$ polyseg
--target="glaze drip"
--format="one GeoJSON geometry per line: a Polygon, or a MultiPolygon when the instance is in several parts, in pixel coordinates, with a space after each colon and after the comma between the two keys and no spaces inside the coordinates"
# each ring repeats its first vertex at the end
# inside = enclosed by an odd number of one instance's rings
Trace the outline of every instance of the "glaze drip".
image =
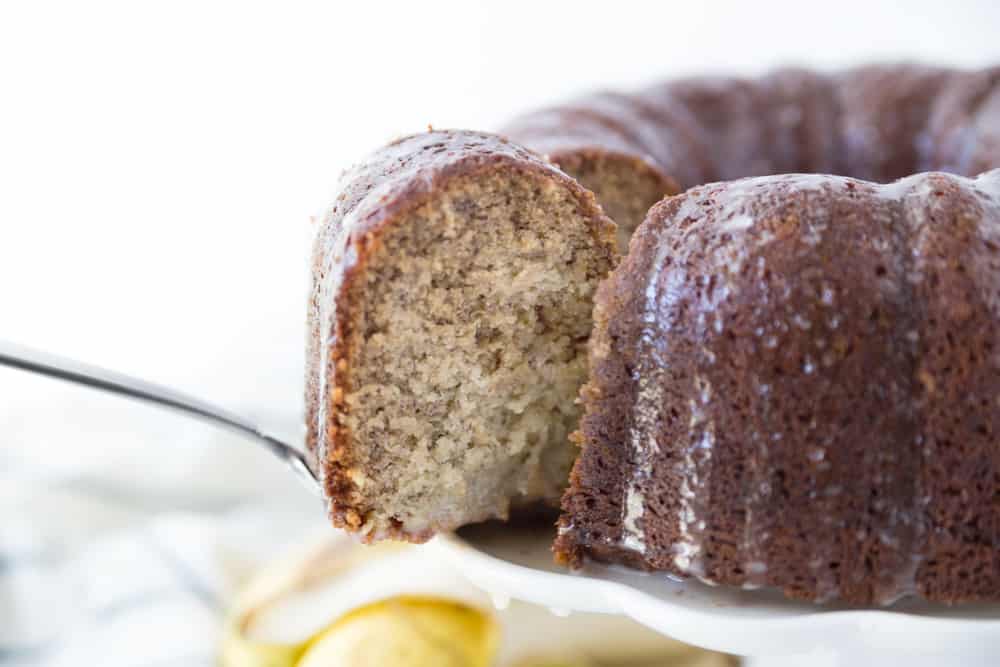
{"type": "Polygon", "coordinates": [[[652,476],[652,458],[659,450],[655,437],[664,398],[661,374],[667,361],[660,353],[658,340],[662,334],[657,306],[659,295],[657,281],[666,260],[668,249],[664,247],[659,250],[649,271],[644,291],[644,304],[642,332],[637,340],[636,367],[632,376],[638,388],[632,412],[628,446],[632,459],[632,473],[627,485],[623,502],[621,546],[641,554],[646,554],[645,532],[641,522],[644,511],[642,484],[652,476]]]}

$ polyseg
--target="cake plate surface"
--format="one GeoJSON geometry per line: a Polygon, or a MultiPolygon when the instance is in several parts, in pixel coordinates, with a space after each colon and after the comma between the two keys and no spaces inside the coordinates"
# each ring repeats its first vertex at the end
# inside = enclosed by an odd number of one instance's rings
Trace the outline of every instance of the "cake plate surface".
{"type": "Polygon", "coordinates": [[[694,645],[749,657],[745,664],[757,666],[807,665],[811,667],[885,665],[1000,665],[1000,604],[943,606],[907,599],[886,608],[860,608],[834,604],[822,605],[790,601],[774,590],[747,591],[724,587],[712,587],[696,581],[678,581],[661,574],[650,574],[589,562],[581,572],[570,572],[553,562],[550,547],[553,537],[551,527],[483,524],[438,537],[429,544],[466,577],[495,596],[519,599],[547,606],[555,613],[592,612],[623,614],[663,634],[694,645]]]}

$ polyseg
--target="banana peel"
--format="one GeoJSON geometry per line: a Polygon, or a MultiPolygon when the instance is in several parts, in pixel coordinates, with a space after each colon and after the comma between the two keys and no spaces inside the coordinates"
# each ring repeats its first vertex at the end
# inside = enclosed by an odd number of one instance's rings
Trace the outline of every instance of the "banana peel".
{"type": "Polygon", "coordinates": [[[389,543],[365,550],[357,545],[323,541],[309,545],[305,550],[293,552],[262,570],[235,601],[224,624],[220,653],[220,664],[224,667],[295,667],[313,637],[308,637],[296,642],[266,641],[249,636],[248,630],[259,615],[291,594],[347,572],[356,565],[371,558],[400,551],[404,545],[389,543]]]}
{"type": "Polygon", "coordinates": [[[415,667],[489,667],[496,657],[500,633],[498,624],[491,614],[470,604],[443,597],[418,595],[397,595],[358,607],[335,619],[326,627],[298,642],[264,641],[247,632],[255,620],[271,606],[291,594],[345,573],[357,565],[408,548],[402,544],[386,543],[374,547],[325,545],[304,554],[296,554],[264,570],[237,600],[225,625],[220,657],[223,667],[378,667],[385,665],[403,665],[415,667]]]}
{"type": "Polygon", "coordinates": [[[733,657],[684,646],[624,620],[584,614],[558,620],[543,609],[516,602],[497,616],[482,593],[465,597],[450,572],[446,573],[452,587],[420,586],[432,577],[433,567],[420,559],[415,547],[389,542],[370,547],[328,538],[275,563],[258,573],[234,604],[225,625],[220,658],[222,667],[431,667],[490,667],[497,664],[515,667],[729,667],[738,664],[733,657]],[[319,602],[312,598],[308,607],[321,613],[307,621],[290,613],[296,594],[325,589],[333,582],[364,581],[365,592],[382,577],[393,572],[400,576],[367,599],[358,601],[340,591],[319,602]],[[618,642],[594,641],[594,637],[606,637],[610,632],[618,642]]]}
{"type": "Polygon", "coordinates": [[[227,629],[222,647],[221,664],[225,667],[295,667],[305,648],[305,644],[291,645],[253,641],[247,640],[227,629]]]}
{"type": "Polygon", "coordinates": [[[311,638],[298,644],[281,644],[250,640],[235,633],[228,633],[223,652],[223,664],[229,667],[382,667],[388,665],[405,665],[411,667],[490,667],[497,652],[499,628],[490,615],[469,605],[447,599],[418,596],[396,596],[351,611],[311,638]]]}

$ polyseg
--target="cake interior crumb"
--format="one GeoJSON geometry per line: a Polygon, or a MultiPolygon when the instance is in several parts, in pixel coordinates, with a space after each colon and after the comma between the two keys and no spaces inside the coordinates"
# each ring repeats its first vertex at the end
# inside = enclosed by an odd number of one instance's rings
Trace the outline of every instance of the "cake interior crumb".
{"type": "Polygon", "coordinates": [[[384,235],[362,289],[366,292],[354,352],[352,386],[345,400],[349,408],[348,427],[359,443],[353,476],[369,506],[366,530],[381,531],[392,524],[414,534],[438,526],[507,515],[511,504],[558,499],[577,451],[567,438],[576,427],[581,409],[575,398],[587,375],[586,343],[590,333],[593,293],[609,262],[567,188],[530,175],[498,171],[454,179],[440,196],[410,212],[384,235]]]}

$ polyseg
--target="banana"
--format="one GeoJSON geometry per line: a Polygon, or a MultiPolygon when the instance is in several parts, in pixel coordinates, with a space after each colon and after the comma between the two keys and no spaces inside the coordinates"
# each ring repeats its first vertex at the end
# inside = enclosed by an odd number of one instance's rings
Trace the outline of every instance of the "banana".
{"type": "Polygon", "coordinates": [[[415,596],[398,596],[359,608],[343,617],[318,636],[307,646],[295,667],[382,667],[390,665],[413,667],[490,667],[497,652],[499,628],[492,616],[467,604],[444,599],[415,596]]]}

